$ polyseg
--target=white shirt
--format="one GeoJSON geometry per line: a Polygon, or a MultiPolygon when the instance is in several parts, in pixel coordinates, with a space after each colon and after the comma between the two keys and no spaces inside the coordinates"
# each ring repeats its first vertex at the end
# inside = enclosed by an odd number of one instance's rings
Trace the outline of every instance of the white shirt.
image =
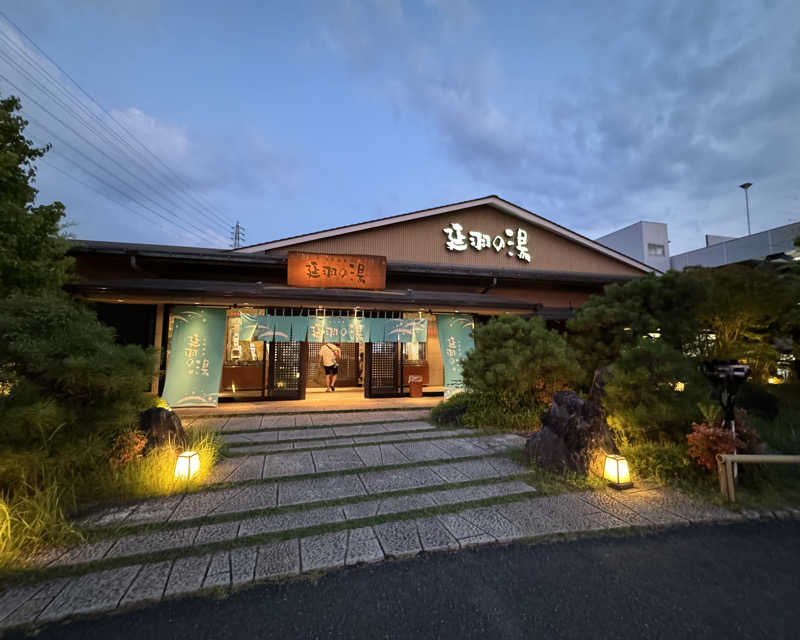
{"type": "Polygon", "coordinates": [[[340,349],[334,345],[327,343],[320,349],[320,356],[322,360],[323,366],[331,366],[337,364],[337,360],[340,356],[340,349]]]}

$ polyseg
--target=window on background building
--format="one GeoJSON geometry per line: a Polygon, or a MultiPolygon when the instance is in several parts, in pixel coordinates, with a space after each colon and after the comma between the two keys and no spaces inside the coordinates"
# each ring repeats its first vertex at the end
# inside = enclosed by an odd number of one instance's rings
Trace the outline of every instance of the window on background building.
{"type": "Polygon", "coordinates": [[[648,243],[648,256],[665,256],[665,245],[661,244],[648,243]]]}

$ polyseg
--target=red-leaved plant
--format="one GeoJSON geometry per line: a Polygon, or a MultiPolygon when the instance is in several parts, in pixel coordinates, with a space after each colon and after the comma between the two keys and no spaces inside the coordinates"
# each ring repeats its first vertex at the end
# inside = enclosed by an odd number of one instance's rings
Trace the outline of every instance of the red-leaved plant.
{"type": "Polygon", "coordinates": [[[717,467],[716,454],[733,454],[737,449],[741,451],[746,448],[745,442],[733,434],[729,428],[724,428],[703,423],[692,423],[692,433],[687,435],[688,445],[688,454],[700,464],[711,470],[717,467]]]}

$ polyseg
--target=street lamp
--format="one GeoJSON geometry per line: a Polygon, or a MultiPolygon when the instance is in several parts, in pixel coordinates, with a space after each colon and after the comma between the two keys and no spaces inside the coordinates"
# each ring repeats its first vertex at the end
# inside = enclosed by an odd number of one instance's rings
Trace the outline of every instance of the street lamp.
{"type": "Polygon", "coordinates": [[[748,230],[748,235],[751,235],[750,217],[749,208],[749,203],[748,190],[752,185],[752,183],[747,182],[739,185],[745,192],[746,200],[747,224],[748,230]]]}

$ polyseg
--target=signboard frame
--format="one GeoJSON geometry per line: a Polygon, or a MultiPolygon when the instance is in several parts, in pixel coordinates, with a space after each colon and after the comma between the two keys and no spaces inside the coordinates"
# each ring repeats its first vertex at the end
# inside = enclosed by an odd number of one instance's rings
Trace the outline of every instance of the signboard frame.
{"type": "Polygon", "coordinates": [[[288,255],[287,270],[287,286],[307,288],[329,288],[373,290],[384,290],[386,286],[386,256],[371,255],[337,254],[290,251],[288,255]]]}

